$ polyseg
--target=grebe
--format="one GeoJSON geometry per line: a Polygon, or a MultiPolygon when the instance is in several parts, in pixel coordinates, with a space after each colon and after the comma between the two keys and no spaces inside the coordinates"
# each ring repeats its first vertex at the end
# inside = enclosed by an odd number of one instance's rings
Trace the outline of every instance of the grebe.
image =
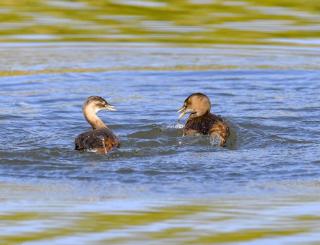
{"type": "Polygon", "coordinates": [[[198,135],[200,134],[205,135],[209,135],[214,140],[219,140],[219,145],[224,146],[229,136],[229,127],[227,123],[219,116],[210,113],[211,105],[210,99],[204,94],[200,93],[193,93],[184,101],[184,105],[177,111],[180,113],[179,120],[187,113],[191,113],[183,129],[183,135],[198,135]]]}
{"type": "Polygon", "coordinates": [[[82,108],[83,112],[85,118],[92,127],[92,131],[85,132],[76,137],[75,142],[75,150],[83,151],[87,150],[91,150],[103,154],[105,154],[112,150],[115,147],[119,147],[120,144],[118,139],[102,120],[95,114],[101,110],[106,110],[113,111],[117,110],[112,106],[103,98],[98,96],[90,96],[84,103],[82,108]]]}

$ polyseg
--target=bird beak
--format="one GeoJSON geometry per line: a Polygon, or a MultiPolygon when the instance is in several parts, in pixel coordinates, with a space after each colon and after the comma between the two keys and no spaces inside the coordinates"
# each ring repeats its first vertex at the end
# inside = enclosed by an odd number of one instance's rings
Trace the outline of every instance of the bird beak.
{"type": "Polygon", "coordinates": [[[178,111],[178,113],[180,113],[178,120],[179,120],[184,117],[186,113],[191,112],[191,110],[186,108],[186,106],[181,107],[178,111]]]}
{"type": "Polygon", "coordinates": [[[108,103],[105,107],[106,110],[112,111],[116,111],[116,108],[113,106],[109,104],[108,103]]]}

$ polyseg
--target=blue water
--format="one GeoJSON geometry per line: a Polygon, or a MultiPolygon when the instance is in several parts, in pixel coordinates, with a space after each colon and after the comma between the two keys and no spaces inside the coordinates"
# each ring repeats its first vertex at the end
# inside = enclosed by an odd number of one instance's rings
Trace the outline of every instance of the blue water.
{"type": "MultiPolygon", "coordinates": [[[[193,226],[203,218],[209,222],[211,213],[229,213],[236,232],[247,228],[242,213],[253,212],[251,219],[256,222],[260,219],[267,221],[267,215],[257,208],[261,206],[273,217],[278,217],[287,212],[282,221],[272,221],[272,229],[289,227],[297,211],[284,208],[278,211],[278,207],[296,206],[301,215],[311,216],[314,222],[320,220],[313,213],[319,211],[318,191],[320,174],[320,71],[291,69],[287,70],[254,69],[202,70],[153,71],[147,70],[129,71],[124,64],[122,71],[37,73],[28,75],[1,77],[0,106],[0,191],[4,204],[1,213],[38,212],[45,214],[56,213],[60,220],[56,225],[63,227],[65,223],[89,212],[108,213],[126,212],[134,213],[145,212],[150,206],[156,208],[173,205],[203,205],[187,226],[193,230],[195,237],[201,238],[203,234],[193,226]],[[223,116],[231,126],[231,136],[225,148],[213,146],[208,137],[182,137],[182,131],[177,112],[186,97],[193,92],[203,92],[212,99],[212,112],[223,116]],[[74,150],[74,137],[90,128],[82,114],[81,107],[84,100],[91,95],[100,95],[117,108],[117,112],[99,112],[101,117],[120,139],[122,147],[105,156],[92,153],[80,153],[74,150]],[[214,211],[217,204],[221,205],[218,211],[214,211]],[[229,204],[236,205],[231,210],[229,204]]],[[[59,244],[66,244],[72,240],[82,243],[100,241],[100,235],[115,234],[108,231],[100,231],[99,236],[91,239],[88,232],[80,229],[83,239],[75,240],[74,235],[56,235],[62,239],[59,244]]],[[[318,231],[298,222],[295,226],[316,240],[320,239],[318,231]]],[[[12,223],[8,232],[2,235],[7,239],[7,234],[24,235],[23,229],[16,223],[12,223]]],[[[250,229],[270,229],[269,224],[251,223],[250,229]]],[[[124,242],[129,242],[132,233],[141,238],[140,233],[124,231],[124,242]]],[[[47,225],[31,225],[33,231],[50,230],[47,225]]],[[[181,228],[188,218],[184,217],[176,225],[181,228]]],[[[289,238],[294,240],[300,237],[294,232],[289,238]]],[[[184,241],[173,234],[174,241],[184,241]]],[[[153,229],[149,223],[144,230],[153,229]]],[[[275,237],[271,242],[282,242],[275,237]]],[[[100,222],[93,218],[87,222],[100,222]]],[[[259,238],[253,238],[257,242],[263,244],[259,238]]],[[[169,225],[159,222],[160,227],[169,225]]]]}

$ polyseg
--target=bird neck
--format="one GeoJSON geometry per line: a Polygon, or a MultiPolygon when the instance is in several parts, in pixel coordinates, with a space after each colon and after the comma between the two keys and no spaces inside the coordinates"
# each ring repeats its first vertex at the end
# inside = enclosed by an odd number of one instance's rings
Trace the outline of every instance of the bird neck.
{"type": "Polygon", "coordinates": [[[84,116],[85,118],[95,131],[95,129],[107,128],[106,124],[97,116],[97,110],[95,108],[89,107],[84,107],[83,110],[84,116]]]}

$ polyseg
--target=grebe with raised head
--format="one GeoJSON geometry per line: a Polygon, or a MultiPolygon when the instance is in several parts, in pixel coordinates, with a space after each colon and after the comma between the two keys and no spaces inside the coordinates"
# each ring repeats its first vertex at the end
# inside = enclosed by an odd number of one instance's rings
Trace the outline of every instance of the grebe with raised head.
{"type": "Polygon", "coordinates": [[[228,124],[219,116],[210,113],[211,107],[211,103],[209,98],[205,94],[201,93],[194,93],[185,99],[184,104],[178,111],[180,113],[179,120],[187,113],[190,113],[189,117],[183,129],[183,135],[210,135],[211,138],[219,141],[219,146],[224,146],[230,134],[228,124]]]}
{"type": "Polygon", "coordinates": [[[92,127],[92,131],[85,132],[76,137],[75,142],[75,150],[84,151],[94,151],[102,154],[106,154],[114,148],[120,146],[119,140],[111,130],[107,126],[97,115],[100,110],[104,110],[115,111],[116,109],[105,100],[101,97],[97,96],[90,96],[84,103],[82,108],[83,112],[85,118],[92,127]]]}

